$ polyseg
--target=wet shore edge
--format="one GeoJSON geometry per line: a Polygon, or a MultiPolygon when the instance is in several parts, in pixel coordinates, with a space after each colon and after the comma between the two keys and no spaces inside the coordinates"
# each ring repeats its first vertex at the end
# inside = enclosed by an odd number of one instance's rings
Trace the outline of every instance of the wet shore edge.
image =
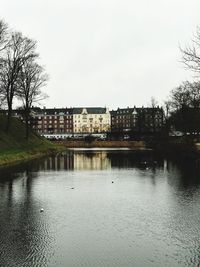
{"type": "Polygon", "coordinates": [[[18,164],[37,159],[53,155],[74,149],[92,149],[96,150],[101,149],[101,150],[105,149],[118,150],[125,149],[134,151],[137,153],[147,153],[152,152],[157,153],[163,156],[172,157],[178,157],[188,159],[200,159],[200,144],[192,144],[166,143],[158,142],[150,143],[143,141],[94,141],[90,142],[82,141],[67,141],[56,141],[52,142],[50,146],[40,147],[33,150],[25,150],[17,151],[19,150],[8,151],[8,153],[0,155],[0,167],[18,164]]]}
{"type": "Polygon", "coordinates": [[[48,147],[50,148],[44,147],[38,148],[34,150],[30,150],[12,151],[7,151],[9,152],[0,156],[0,168],[2,167],[6,167],[23,163],[37,159],[53,155],[55,155],[64,151],[67,148],[60,146],[56,146],[56,145],[53,147],[48,147]]]}

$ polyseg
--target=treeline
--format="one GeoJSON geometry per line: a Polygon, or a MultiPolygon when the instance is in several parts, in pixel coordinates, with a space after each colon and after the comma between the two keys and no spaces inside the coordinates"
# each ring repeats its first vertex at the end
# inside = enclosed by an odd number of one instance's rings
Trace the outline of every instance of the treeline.
{"type": "Polygon", "coordinates": [[[164,102],[164,107],[166,119],[166,127],[168,131],[173,129],[187,133],[191,135],[195,134],[196,135],[200,133],[200,28],[197,28],[196,34],[192,40],[190,45],[185,48],[180,48],[182,53],[182,57],[181,61],[186,69],[190,70],[194,75],[194,81],[183,81],[181,85],[171,91],[167,101],[164,102]]]}
{"type": "Polygon", "coordinates": [[[15,98],[21,101],[25,123],[26,123],[26,137],[28,140],[29,134],[29,125],[31,109],[33,103],[45,98],[47,96],[42,93],[41,89],[46,83],[48,79],[48,76],[45,72],[44,68],[38,63],[39,55],[36,50],[37,46],[37,42],[25,36],[20,32],[16,31],[12,31],[4,20],[0,19],[0,108],[5,106],[7,110],[7,121],[5,131],[8,132],[11,130],[11,120],[13,104],[13,101],[15,98]]]}

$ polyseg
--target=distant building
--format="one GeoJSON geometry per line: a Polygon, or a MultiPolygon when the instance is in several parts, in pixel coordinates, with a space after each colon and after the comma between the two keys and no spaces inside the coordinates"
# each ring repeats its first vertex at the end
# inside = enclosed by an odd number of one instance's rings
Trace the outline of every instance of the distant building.
{"type": "MultiPolygon", "coordinates": [[[[96,107],[60,108],[45,108],[32,107],[31,112],[30,126],[39,134],[48,138],[83,137],[89,135],[93,135],[101,138],[106,136],[106,133],[110,133],[112,137],[127,139],[125,138],[133,138],[147,134],[155,134],[161,132],[163,125],[163,109],[159,107],[149,108],[135,108],[137,107],[129,108],[119,108],[110,112],[108,108],[96,107]]],[[[13,116],[18,118],[24,121],[23,110],[13,110],[13,116]]],[[[7,114],[7,110],[1,110],[1,113],[7,114]]]]}
{"type": "Polygon", "coordinates": [[[37,108],[33,108],[32,111],[32,115],[34,123],[33,124],[33,129],[41,135],[50,135],[48,136],[55,135],[61,135],[65,134],[67,136],[65,137],[73,135],[73,113],[72,115],[73,109],[71,108],[56,108],[50,109],[42,108],[44,109],[37,108]]]}
{"type": "Polygon", "coordinates": [[[119,108],[115,111],[111,111],[111,133],[114,135],[123,136],[121,137],[128,136],[126,137],[131,136],[135,134],[141,135],[142,134],[150,134],[160,132],[163,126],[163,109],[159,107],[151,108],[137,108],[135,107],[131,108],[127,107],[129,108],[119,108]]]}
{"type": "Polygon", "coordinates": [[[109,131],[110,131],[110,113],[108,108],[96,107],[84,107],[82,108],[73,108],[73,126],[74,134],[81,133],[87,134],[98,133],[105,133],[109,131]]]}

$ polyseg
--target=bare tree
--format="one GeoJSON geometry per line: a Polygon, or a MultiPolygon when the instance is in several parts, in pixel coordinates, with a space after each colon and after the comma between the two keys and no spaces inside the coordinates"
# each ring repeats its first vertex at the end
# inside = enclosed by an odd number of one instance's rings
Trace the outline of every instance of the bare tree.
{"type": "Polygon", "coordinates": [[[152,96],[150,102],[150,107],[154,108],[158,106],[158,102],[155,97],[152,96]]]}
{"type": "Polygon", "coordinates": [[[185,106],[189,106],[190,98],[190,93],[188,89],[188,82],[183,82],[182,84],[171,91],[170,96],[170,103],[172,110],[177,110],[185,106]]]}
{"type": "Polygon", "coordinates": [[[170,105],[172,109],[172,111],[177,110],[184,107],[196,108],[200,108],[200,82],[193,82],[185,81],[179,86],[171,91],[170,98],[170,105]]]}
{"type": "Polygon", "coordinates": [[[0,73],[0,82],[1,94],[6,100],[8,110],[6,130],[8,132],[10,127],[10,123],[12,112],[13,99],[16,94],[17,88],[17,81],[19,77],[19,73],[27,60],[32,59],[38,56],[35,52],[36,46],[36,42],[28,38],[23,36],[20,32],[16,32],[11,34],[10,40],[5,52],[3,58],[0,59],[0,66],[1,64],[0,73]]]}
{"type": "Polygon", "coordinates": [[[30,138],[29,137],[29,131],[31,120],[31,116],[30,116],[32,104],[46,98],[48,96],[43,93],[42,94],[41,88],[46,85],[48,78],[47,74],[44,72],[44,68],[38,64],[32,59],[28,59],[23,65],[20,71],[18,80],[17,81],[18,88],[17,91],[17,95],[22,101],[23,105],[24,115],[26,126],[26,139],[30,138]]]}
{"type": "MultiPolygon", "coordinates": [[[[5,50],[8,44],[8,26],[4,21],[0,19],[0,58],[2,57],[3,53],[5,50]]],[[[2,94],[1,93],[1,87],[0,90],[0,108],[2,108],[5,102],[4,102],[5,100],[5,96],[4,98],[2,94]]],[[[2,67],[0,64],[0,68],[2,67]]]]}
{"type": "Polygon", "coordinates": [[[156,115],[158,106],[158,102],[155,97],[151,97],[150,105],[151,111],[151,121],[153,129],[154,134],[156,130],[156,115]]]}
{"type": "Polygon", "coordinates": [[[165,100],[167,101],[164,101],[162,108],[163,106],[163,108],[165,120],[167,120],[169,118],[171,107],[171,101],[169,100],[165,100]]]}
{"type": "Polygon", "coordinates": [[[192,44],[190,46],[186,46],[186,48],[185,49],[181,48],[180,49],[182,53],[182,61],[188,69],[192,70],[194,72],[199,74],[200,72],[200,27],[197,27],[197,31],[192,40],[192,44]]]}
{"type": "Polygon", "coordinates": [[[8,26],[4,21],[0,19],[0,52],[2,52],[7,47],[8,41],[8,26]]]}
{"type": "Polygon", "coordinates": [[[199,124],[200,122],[200,82],[191,82],[188,81],[184,82],[178,87],[172,90],[170,96],[169,100],[170,106],[171,107],[170,112],[169,123],[176,127],[175,128],[184,132],[190,132],[191,134],[194,132],[199,132],[200,130],[199,124]]]}

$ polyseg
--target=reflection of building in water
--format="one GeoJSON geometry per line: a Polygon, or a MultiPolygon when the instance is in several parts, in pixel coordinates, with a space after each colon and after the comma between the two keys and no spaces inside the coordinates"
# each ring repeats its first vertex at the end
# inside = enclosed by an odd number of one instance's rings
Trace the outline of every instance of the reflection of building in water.
{"type": "Polygon", "coordinates": [[[73,153],[68,153],[64,154],[60,154],[56,156],[52,156],[46,159],[45,160],[45,161],[40,164],[40,169],[43,170],[73,170],[74,168],[74,166],[73,153]]]}
{"type": "Polygon", "coordinates": [[[111,163],[107,156],[107,152],[86,152],[82,153],[78,152],[79,153],[74,153],[74,169],[77,170],[102,170],[111,169],[111,163]]]}
{"type": "Polygon", "coordinates": [[[38,165],[39,170],[45,170],[49,171],[52,170],[56,171],[63,170],[105,170],[113,168],[135,168],[144,169],[151,168],[152,170],[156,168],[164,168],[164,164],[163,159],[157,159],[150,153],[139,154],[129,151],[112,151],[114,152],[108,151],[70,151],[67,153],[60,154],[56,156],[52,156],[40,161],[38,165]]]}
{"type": "Polygon", "coordinates": [[[111,168],[111,164],[110,160],[107,156],[107,152],[82,152],[74,152],[72,151],[67,153],[56,155],[58,156],[52,156],[39,163],[40,167],[38,168],[41,170],[56,170],[54,171],[61,170],[98,170],[109,169],[111,168]]]}
{"type": "Polygon", "coordinates": [[[142,170],[150,169],[152,170],[160,168],[166,170],[167,167],[162,158],[156,158],[151,152],[141,153],[136,153],[133,151],[89,151],[83,150],[85,151],[69,151],[66,153],[62,153],[55,156],[51,156],[45,159],[36,162],[35,171],[39,170],[43,171],[44,170],[49,171],[53,170],[55,171],[64,170],[107,170],[113,168],[138,168],[142,170]]]}

